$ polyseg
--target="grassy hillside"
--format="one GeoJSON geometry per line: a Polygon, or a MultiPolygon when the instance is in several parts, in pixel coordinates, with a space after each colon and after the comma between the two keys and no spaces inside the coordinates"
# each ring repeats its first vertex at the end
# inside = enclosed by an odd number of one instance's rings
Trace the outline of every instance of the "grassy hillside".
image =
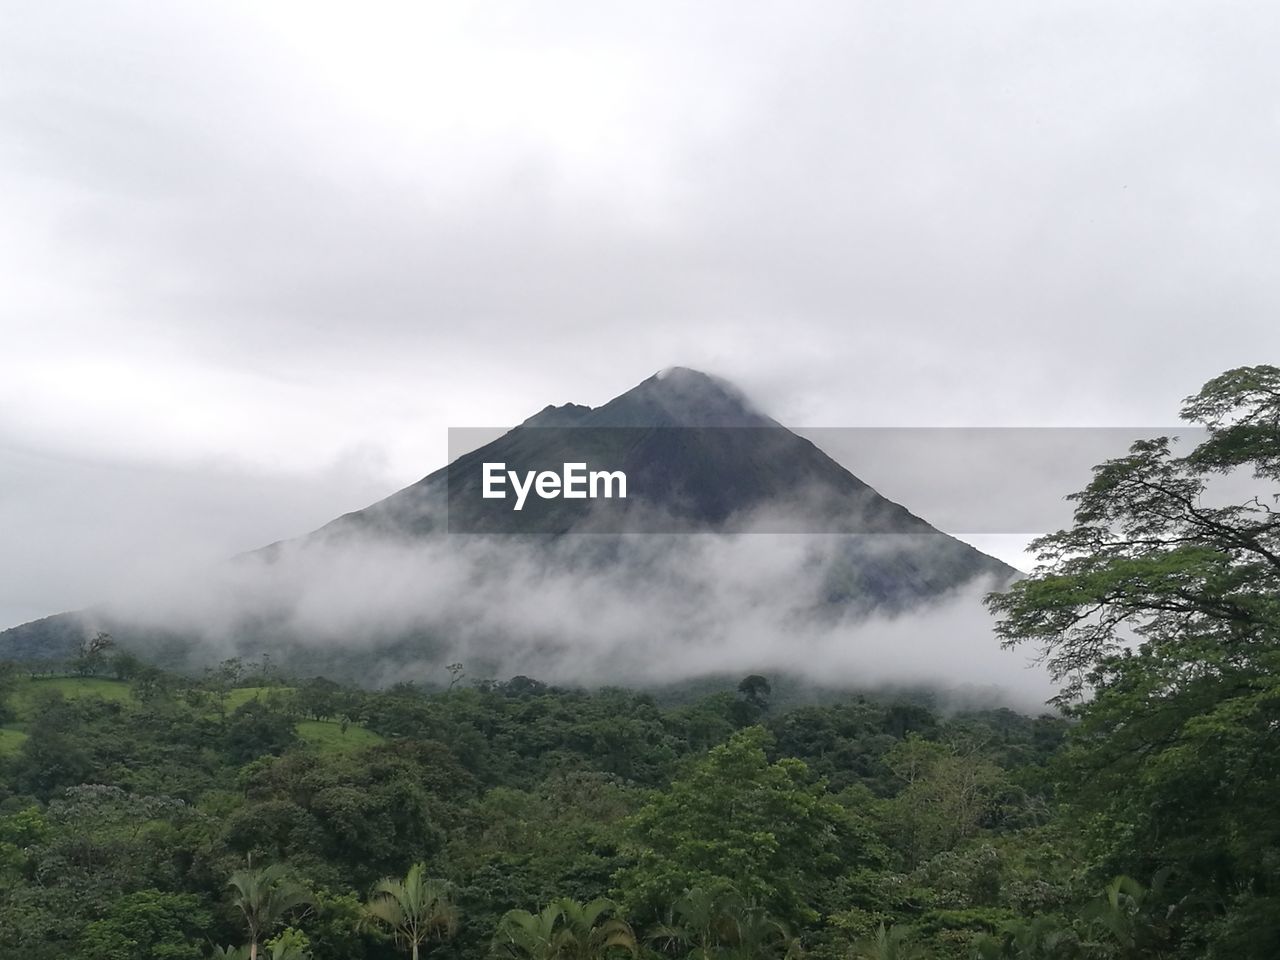
{"type": "MultiPolygon", "coordinates": [[[[16,682],[9,700],[16,714],[14,722],[0,729],[0,756],[16,753],[27,738],[23,728],[34,716],[42,699],[54,694],[70,699],[94,697],[110,701],[132,703],[136,702],[129,682],[105,678],[58,677],[22,678],[16,682]]],[[[299,739],[323,752],[344,752],[383,742],[384,737],[353,723],[344,731],[338,721],[299,720],[296,726],[299,739]]],[[[290,694],[294,688],[285,686],[249,686],[231,689],[224,697],[225,710],[230,712],[252,700],[268,701],[272,694],[278,697],[290,694]]]]}
{"type": "Polygon", "coordinates": [[[17,753],[21,748],[27,737],[22,731],[13,727],[2,727],[0,731],[0,757],[9,756],[17,753]]]}
{"type": "Polygon", "coordinates": [[[20,722],[25,722],[30,716],[39,700],[44,696],[59,694],[69,699],[93,696],[112,701],[132,702],[133,698],[129,685],[122,681],[100,678],[60,677],[19,679],[10,698],[10,702],[20,722]]]}
{"type": "Polygon", "coordinates": [[[357,725],[350,725],[344,733],[339,722],[306,720],[297,723],[297,731],[300,739],[324,753],[350,751],[383,742],[384,738],[374,732],[357,725]]]}

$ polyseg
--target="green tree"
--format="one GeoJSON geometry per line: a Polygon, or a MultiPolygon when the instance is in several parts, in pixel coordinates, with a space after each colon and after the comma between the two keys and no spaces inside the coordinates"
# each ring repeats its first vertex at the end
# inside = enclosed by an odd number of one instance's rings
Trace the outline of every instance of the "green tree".
{"type": "Polygon", "coordinates": [[[1169,941],[1168,923],[1175,912],[1162,902],[1162,892],[1169,872],[1163,870],[1148,887],[1128,876],[1120,875],[1107,884],[1097,899],[1086,908],[1083,915],[1099,927],[1121,958],[1157,958],[1165,956],[1169,941]]]}
{"type": "Polygon", "coordinates": [[[425,877],[425,864],[419,863],[412,866],[403,880],[386,877],[375,886],[365,906],[366,917],[370,925],[387,931],[399,946],[408,949],[413,960],[418,960],[422,946],[432,939],[440,940],[452,937],[457,931],[459,919],[458,911],[454,901],[452,885],[446,881],[425,877]]]}
{"type": "Polygon", "coordinates": [[[769,698],[771,694],[771,685],[766,677],[759,675],[749,675],[738,684],[737,691],[740,697],[734,703],[731,709],[731,715],[736,725],[742,727],[757,723],[769,708],[769,698]]]}
{"type": "MultiPolygon", "coordinates": [[[[263,956],[272,960],[311,960],[312,954],[306,937],[289,928],[279,937],[267,942],[264,946],[263,956]]],[[[250,948],[246,946],[236,947],[214,945],[208,960],[249,960],[250,948]]]]}
{"type": "Polygon", "coordinates": [[[316,721],[328,720],[338,713],[346,695],[341,686],[335,682],[323,677],[315,677],[298,685],[295,690],[297,705],[304,715],[316,721]]]}
{"type": "Polygon", "coordinates": [[[0,660],[0,723],[9,723],[15,718],[16,714],[10,699],[18,683],[18,670],[16,665],[9,661],[0,660]]]}
{"type": "Polygon", "coordinates": [[[560,924],[561,914],[558,904],[552,903],[536,914],[523,910],[512,910],[503,915],[499,922],[492,945],[492,952],[496,955],[503,955],[530,960],[556,960],[560,955],[562,939],[560,924]]]}
{"type": "Polygon", "coordinates": [[[232,901],[244,920],[249,937],[249,960],[257,960],[261,940],[290,915],[301,912],[312,904],[313,898],[307,889],[288,877],[286,868],[280,863],[260,869],[251,868],[233,873],[227,884],[233,891],[232,901]]]}
{"type": "Polygon", "coordinates": [[[75,673],[82,677],[96,676],[103,668],[116,645],[110,633],[98,632],[94,636],[85,638],[81,643],[71,665],[75,673]]]}
{"type": "Polygon", "coordinates": [[[627,829],[635,864],[621,872],[618,885],[632,910],[658,910],[692,887],[712,888],[729,886],[786,922],[799,923],[814,916],[806,901],[817,883],[861,857],[860,836],[849,814],[826,793],[824,784],[811,778],[804,763],[790,758],[770,764],[765,753],[766,733],[758,726],[736,733],[730,741],[716,748],[629,819],[627,829]]]}
{"type": "Polygon", "coordinates": [[[311,945],[309,938],[302,932],[292,927],[287,927],[265,944],[267,957],[271,960],[312,960],[311,945]]]}
{"type": "Polygon", "coordinates": [[[856,944],[852,955],[855,960],[927,960],[926,955],[922,948],[912,942],[912,930],[908,927],[893,925],[887,928],[882,922],[875,935],[856,944]]]}
{"type": "Polygon", "coordinates": [[[244,763],[264,755],[279,755],[298,741],[294,721],[287,713],[257,699],[251,699],[236,708],[227,720],[225,734],[225,743],[228,754],[237,762],[244,763]]]}
{"type": "Polygon", "coordinates": [[[628,923],[616,915],[617,906],[611,901],[602,897],[584,904],[564,897],[555,901],[536,914],[521,910],[508,911],[500,920],[492,945],[494,954],[514,960],[600,960],[612,953],[623,952],[636,953],[636,939],[628,923]]]}
{"type": "Polygon", "coordinates": [[[773,918],[764,908],[744,903],[734,890],[725,886],[689,888],[671,905],[664,921],[652,930],[648,939],[663,953],[698,960],[768,960],[772,958],[793,957],[799,955],[799,943],[784,924],[773,918]]]}
{"type": "Polygon", "coordinates": [[[1139,441],[1125,455],[1097,466],[1091,484],[1075,496],[1074,526],[1035,541],[1041,564],[1034,574],[988,599],[1005,645],[1036,644],[1062,687],[1060,699],[1078,715],[1061,783],[1099,860],[1099,870],[1147,875],[1172,866],[1171,897],[1189,902],[1183,933],[1205,955],[1242,959],[1280,956],[1280,886],[1274,866],[1280,856],[1280,746],[1274,730],[1280,709],[1280,510],[1280,367],[1256,366],[1227,371],[1184,402],[1181,417],[1205,430],[1199,444],[1181,453],[1168,436],[1139,441]],[[1226,478],[1250,481],[1256,490],[1230,500],[1226,478]],[[1230,922],[1234,913],[1251,918],[1245,925],[1230,922]]]}
{"type": "Polygon", "coordinates": [[[152,889],[126,895],[112,903],[104,917],[88,924],[81,937],[76,956],[94,960],[135,960],[142,955],[153,960],[199,960],[201,954],[196,939],[210,924],[212,918],[196,896],[185,894],[167,893],[152,889]]]}
{"type": "Polygon", "coordinates": [[[33,805],[20,809],[0,818],[0,890],[6,890],[18,884],[21,880],[33,849],[45,841],[50,831],[50,825],[39,807],[33,805]]]}
{"type": "Polygon", "coordinates": [[[722,884],[690,888],[671,903],[664,921],[651,931],[648,939],[666,953],[688,956],[705,960],[717,954],[723,944],[730,944],[736,939],[733,929],[742,907],[741,899],[730,886],[722,884]]]}
{"type": "Polygon", "coordinates": [[[1027,920],[1020,920],[1006,925],[999,933],[980,935],[973,940],[972,949],[974,960],[1073,960],[1087,955],[1086,950],[1094,950],[1093,946],[1086,947],[1069,927],[1055,917],[1043,916],[1027,920]]]}
{"type": "Polygon", "coordinates": [[[1002,770],[972,746],[931,742],[911,734],[885,754],[885,762],[902,786],[888,806],[889,831],[904,855],[908,866],[913,867],[937,853],[948,850],[977,831],[984,818],[993,809],[998,791],[1008,783],[1002,770]]]}
{"type": "Polygon", "coordinates": [[[139,675],[146,667],[144,661],[136,655],[126,651],[117,651],[110,659],[110,669],[115,678],[122,681],[130,681],[139,675]]]}

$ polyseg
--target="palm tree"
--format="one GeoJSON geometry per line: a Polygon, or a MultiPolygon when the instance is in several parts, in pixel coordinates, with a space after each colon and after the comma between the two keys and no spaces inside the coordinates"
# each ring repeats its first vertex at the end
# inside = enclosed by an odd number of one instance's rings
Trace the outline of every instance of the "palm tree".
{"type": "MultiPolygon", "coordinates": [[[[289,942],[277,940],[266,945],[266,957],[270,960],[311,960],[311,955],[308,949],[301,948],[289,942]]],[[[215,945],[208,960],[247,960],[249,953],[249,947],[224,947],[215,945]]]]}
{"type": "Polygon", "coordinates": [[[911,931],[909,927],[894,925],[887,928],[881,923],[875,936],[856,945],[853,957],[857,960],[925,960],[925,955],[919,947],[909,942],[911,931]]]}
{"type": "Polygon", "coordinates": [[[278,941],[268,946],[269,960],[312,960],[312,955],[308,949],[283,941],[278,941]]]}
{"type": "Polygon", "coordinates": [[[558,902],[554,902],[536,914],[523,910],[509,910],[500,920],[493,940],[492,949],[494,953],[524,960],[557,960],[560,956],[563,933],[559,925],[561,917],[561,908],[558,902]]]}
{"type": "Polygon", "coordinates": [[[1029,921],[1016,921],[1006,925],[999,934],[982,934],[972,941],[974,960],[1063,960],[1080,955],[1080,942],[1073,931],[1050,916],[1042,916],[1029,921]]]}
{"type": "Polygon", "coordinates": [[[770,957],[795,958],[800,954],[799,941],[761,906],[743,903],[734,891],[726,886],[689,888],[673,903],[666,920],[651,932],[649,939],[665,952],[681,954],[693,960],[757,960],[770,957]]]}
{"type": "Polygon", "coordinates": [[[1158,910],[1157,905],[1163,897],[1164,885],[1171,872],[1166,867],[1156,874],[1149,888],[1130,877],[1122,875],[1116,876],[1103,890],[1100,896],[1086,908],[1083,914],[1086,919],[1094,921],[1115,943],[1121,956],[1162,956],[1161,946],[1167,938],[1167,921],[1174,913],[1178,905],[1158,910]]]}
{"type": "Polygon", "coordinates": [[[616,948],[635,954],[637,950],[636,938],[630,925],[622,918],[608,915],[617,912],[617,904],[605,898],[598,898],[584,904],[566,898],[558,901],[565,938],[563,957],[567,960],[597,960],[616,948]]]}
{"type": "Polygon", "coordinates": [[[442,939],[454,935],[458,926],[458,911],[453,899],[453,887],[447,881],[424,877],[425,864],[419,863],[411,867],[404,879],[385,878],[374,887],[364,909],[366,923],[384,928],[390,932],[398,945],[408,948],[413,960],[418,960],[422,946],[432,938],[442,939]]]}
{"type": "Polygon", "coordinates": [[[802,953],[799,939],[793,936],[784,924],[774,918],[762,907],[755,905],[746,905],[734,920],[732,930],[734,942],[722,946],[722,953],[726,960],[759,960],[776,957],[785,960],[798,960],[802,953]]]}
{"type": "Polygon", "coordinates": [[[284,865],[276,864],[258,870],[251,868],[233,873],[227,885],[234,889],[233,902],[244,917],[249,932],[248,960],[257,960],[260,942],[264,934],[269,933],[288,913],[313,904],[312,895],[306,888],[288,878],[284,865]]]}
{"type": "Polygon", "coordinates": [[[584,904],[567,898],[554,901],[537,914],[522,910],[508,911],[500,921],[493,943],[494,953],[523,960],[599,960],[614,950],[624,950],[635,955],[637,949],[636,939],[629,924],[621,918],[608,915],[617,910],[616,903],[601,897],[584,904]]]}
{"type": "Polygon", "coordinates": [[[733,890],[726,886],[691,888],[673,902],[664,921],[650,933],[649,940],[666,952],[680,952],[692,960],[710,960],[717,955],[723,943],[731,943],[734,939],[735,916],[742,910],[741,901],[733,890]]]}

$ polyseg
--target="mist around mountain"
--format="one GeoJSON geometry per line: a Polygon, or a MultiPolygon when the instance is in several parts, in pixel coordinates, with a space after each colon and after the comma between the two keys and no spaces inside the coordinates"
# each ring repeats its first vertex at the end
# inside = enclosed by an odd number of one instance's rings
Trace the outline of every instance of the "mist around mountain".
{"type": "Polygon", "coordinates": [[[943,533],[864,483],[816,447],[761,412],[734,386],[697,371],[672,367],[599,407],[549,405],[515,428],[376,504],[336,519],[311,534],[245,554],[214,570],[178,572],[87,612],[49,617],[0,633],[0,655],[22,660],[63,657],[85,636],[104,629],[120,644],[170,668],[192,669],[233,656],[270,657],[290,672],[327,675],[376,687],[405,679],[438,680],[445,664],[463,662],[472,676],[530,675],[558,683],[667,683],[707,675],[771,668],[837,687],[900,682],[1035,687],[1032,702],[1042,698],[1042,683],[994,646],[979,596],[1014,577],[1012,568],[943,533]],[[580,460],[626,472],[628,498],[603,501],[531,498],[523,511],[480,495],[482,463],[536,469],[580,460]]]}

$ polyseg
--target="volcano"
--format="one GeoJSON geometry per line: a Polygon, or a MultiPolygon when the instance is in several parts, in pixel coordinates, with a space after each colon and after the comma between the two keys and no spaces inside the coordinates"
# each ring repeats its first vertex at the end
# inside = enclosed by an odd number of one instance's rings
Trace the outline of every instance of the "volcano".
{"type": "Polygon", "coordinates": [[[734,385],[699,371],[678,367],[659,372],[602,406],[549,405],[517,426],[477,446],[460,430],[458,442],[471,448],[418,482],[307,534],[236,558],[223,570],[188,579],[142,611],[116,605],[34,621],[0,633],[0,657],[21,660],[67,657],[83,636],[105,628],[123,645],[178,666],[234,655],[272,654],[277,662],[305,658],[308,669],[367,679],[371,650],[392,675],[428,670],[463,655],[501,669],[525,666],[509,652],[556,649],[569,625],[595,623],[607,647],[609,630],[630,636],[650,622],[668,632],[703,631],[758,630],[744,619],[753,608],[783,634],[793,624],[911,613],[974,583],[998,586],[1016,576],[1012,568],[945,534],[867,485],[813,444],[764,414],[734,385]],[[521,510],[483,495],[486,464],[531,473],[577,463],[626,475],[626,496],[608,500],[531,497],[521,510]]]}

